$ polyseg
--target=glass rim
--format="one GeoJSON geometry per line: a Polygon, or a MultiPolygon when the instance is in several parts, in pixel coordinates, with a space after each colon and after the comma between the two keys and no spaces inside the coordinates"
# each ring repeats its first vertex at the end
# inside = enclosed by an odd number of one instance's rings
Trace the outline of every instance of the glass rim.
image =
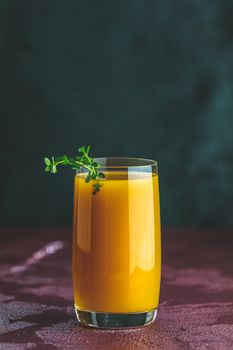
{"type": "Polygon", "coordinates": [[[154,166],[157,167],[158,164],[157,161],[151,159],[134,157],[97,157],[93,159],[100,164],[100,168],[104,169],[107,168],[140,168],[146,168],[154,166]]]}

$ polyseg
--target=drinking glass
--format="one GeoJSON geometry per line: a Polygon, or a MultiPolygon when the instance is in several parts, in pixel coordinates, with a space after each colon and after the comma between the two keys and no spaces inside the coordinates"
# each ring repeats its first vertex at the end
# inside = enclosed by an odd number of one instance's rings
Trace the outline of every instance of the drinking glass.
{"type": "Polygon", "coordinates": [[[100,165],[99,170],[105,174],[105,179],[99,181],[99,192],[92,191],[96,181],[85,182],[87,170],[83,168],[76,173],[74,188],[73,237],[73,257],[72,262],[74,297],[75,310],[78,320],[85,325],[104,328],[121,328],[141,326],[153,322],[156,318],[159,299],[161,266],[161,243],[159,189],[157,163],[152,160],[133,158],[95,158],[100,165]]]}

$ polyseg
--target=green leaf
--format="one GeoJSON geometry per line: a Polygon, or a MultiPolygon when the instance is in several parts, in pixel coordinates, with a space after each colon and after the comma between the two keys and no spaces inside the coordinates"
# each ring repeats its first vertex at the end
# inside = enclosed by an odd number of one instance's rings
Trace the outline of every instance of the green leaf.
{"type": "Polygon", "coordinates": [[[53,172],[51,173],[57,173],[57,170],[56,165],[52,165],[51,171],[53,172]]]}
{"type": "Polygon", "coordinates": [[[48,167],[51,163],[51,162],[49,158],[45,157],[44,160],[45,163],[48,167]]]}
{"type": "Polygon", "coordinates": [[[105,174],[103,172],[99,172],[98,175],[98,176],[100,179],[104,179],[105,178],[105,174]]]}
{"type": "Polygon", "coordinates": [[[84,146],[80,146],[82,147],[78,148],[78,151],[81,153],[85,152],[85,147],[84,146]]]}
{"type": "Polygon", "coordinates": [[[51,168],[52,167],[48,165],[47,167],[46,165],[45,172],[50,172],[51,168]]]}
{"type": "Polygon", "coordinates": [[[68,165],[69,163],[69,158],[65,155],[64,154],[63,159],[64,165],[68,165]]]}
{"type": "Polygon", "coordinates": [[[81,162],[86,165],[89,165],[89,161],[87,157],[85,156],[81,158],[81,162]]]}
{"type": "Polygon", "coordinates": [[[91,176],[89,175],[88,174],[85,180],[86,184],[87,183],[91,181],[91,176]]]}

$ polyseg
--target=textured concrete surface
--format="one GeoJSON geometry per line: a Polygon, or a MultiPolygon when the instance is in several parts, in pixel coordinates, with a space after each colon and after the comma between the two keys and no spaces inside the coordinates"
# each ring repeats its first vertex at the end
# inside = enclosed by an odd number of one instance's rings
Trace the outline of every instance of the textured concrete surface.
{"type": "Polygon", "coordinates": [[[155,0],[101,1],[55,0],[0,0],[0,114],[1,118],[0,177],[0,220],[5,225],[50,225],[70,224],[71,220],[73,182],[67,171],[53,178],[43,175],[42,158],[46,155],[74,153],[81,144],[92,144],[95,156],[135,156],[155,159],[159,162],[160,180],[164,221],[169,227],[218,226],[233,227],[232,197],[233,157],[232,138],[233,116],[233,0],[227,0],[155,0]],[[19,205],[16,198],[25,198],[19,205]]]}
{"type": "Polygon", "coordinates": [[[70,238],[71,234],[69,230],[15,230],[1,230],[0,275],[0,349],[7,350],[46,349],[107,350],[177,350],[228,350],[233,348],[233,280],[232,235],[228,232],[220,231],[171,230],[163,234],[163,276],[160,305],[157,321],[152,325],[131,330],[115,331],[90,329],[79,325],[76,321],[72,305],[71,270],[70,238]]]}

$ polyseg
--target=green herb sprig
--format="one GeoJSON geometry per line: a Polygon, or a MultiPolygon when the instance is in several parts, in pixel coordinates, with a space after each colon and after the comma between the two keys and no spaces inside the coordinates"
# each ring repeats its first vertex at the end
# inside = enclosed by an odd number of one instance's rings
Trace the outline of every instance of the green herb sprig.
{"type": "Polygon", "coordinates": [[[92,180],[97,180],[93,185],[93,195],[100,191],[100,187],[103,185],[98,181],[105,178],[105,174],[99,170],[100,166],[99,163],[94,160],[89,154],[91,146],[89,144],[87,147],[83,146],[78,149],[80,155],[73,157],[69,157],[66,155],[55,157],[52,156],[51,159],[47,157],[44,158],[45,166],[46,164],[45,171],[54,174],[58,172],[58,167],[63,166],[70,166],[74,170],[80,170],[83,166],[87,171],[87,175],[85,179],[86,184],[92,180]]]}

